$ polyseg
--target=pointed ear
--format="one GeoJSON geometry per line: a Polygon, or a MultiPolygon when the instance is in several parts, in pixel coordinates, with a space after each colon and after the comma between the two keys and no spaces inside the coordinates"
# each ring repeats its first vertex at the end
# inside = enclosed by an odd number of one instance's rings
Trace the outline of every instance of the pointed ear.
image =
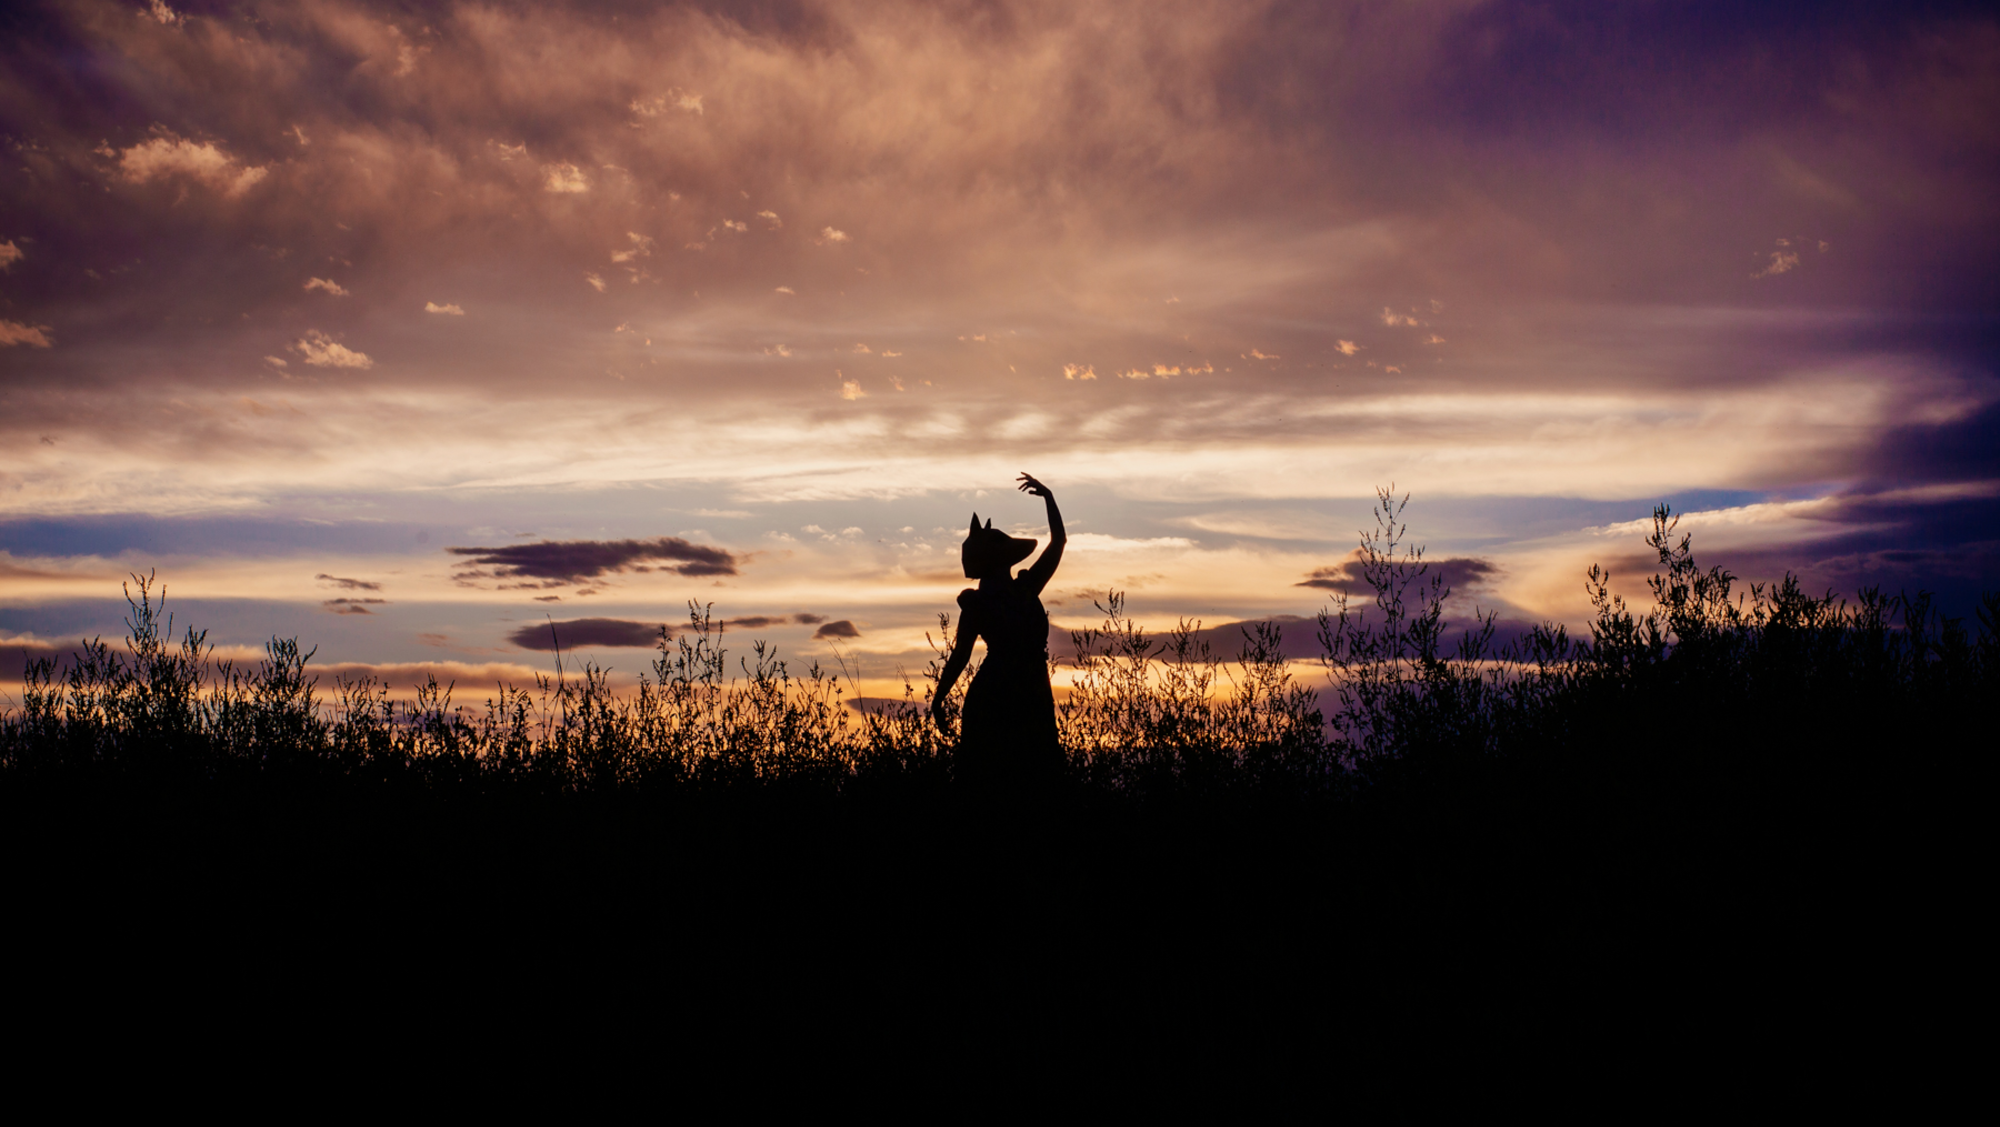
{"type": "Polygon", "coordinates": [[[975,511],[972,515],[970,532],[977,533],[980,529],[980,521],[975,511]]]}
{"type": "Polygon", "coordinates": [[[985,523],[985,528],[990,529],[992,528],[992,521],[989,517],[985,523]]]}

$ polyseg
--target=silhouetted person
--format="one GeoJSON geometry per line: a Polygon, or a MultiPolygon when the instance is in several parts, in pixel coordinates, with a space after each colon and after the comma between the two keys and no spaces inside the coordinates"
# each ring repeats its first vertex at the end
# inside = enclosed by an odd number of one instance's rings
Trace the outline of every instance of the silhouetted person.
{"type": "Polygon", "coordinates": [[[975,640],[984,637],[988,650],[965,696],[957,762],[959,779],[974,789],[1015,791],[1043,789],[1058,780],[1064,763],[1056,727],[1047,651],[1049,619],[1039,597],[1060,563],[1067,537],[1052,491],[1023,472],[1019,489],[1045,499],[1051,542],[1038,560],[1015,576],[1010,569],[1033,552],[1035,540],[1012,537],[980,522],[976,512],[962,547],[963,572],[979,585],[958,595],[960,616],[952,650],[942,671],[931,709],[933,720],[949,735],[941,705],[969,661],[975,640]]]}

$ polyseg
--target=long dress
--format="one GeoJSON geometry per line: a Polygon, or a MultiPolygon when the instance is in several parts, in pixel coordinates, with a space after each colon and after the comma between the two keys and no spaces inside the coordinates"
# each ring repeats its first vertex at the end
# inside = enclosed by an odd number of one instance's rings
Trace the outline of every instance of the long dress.
{"type": "Polygon", "coordinates": [[[987,651],[967,691],[962,717],[958,775],[970,785],[1008,788],[1045,786],[1060,777],[1064,762],[1057,731],[1048,662],[1048,616],[1038,596],[1012,579],[997,591],[964,590],[958,597],[962,629],[971,628],[986,641],[987,651]]]}

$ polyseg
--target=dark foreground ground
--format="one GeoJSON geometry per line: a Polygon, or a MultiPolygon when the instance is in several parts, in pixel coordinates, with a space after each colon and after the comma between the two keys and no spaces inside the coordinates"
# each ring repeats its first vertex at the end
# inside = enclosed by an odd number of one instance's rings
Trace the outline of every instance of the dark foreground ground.
{"type": "Polygon", "coordinates": [[[1081,1052],[1154,1070],[1322,1069],[1359,1051],[1524,1050],[1629,1054],[1713,1052],[1716,1068],[1801,1049],[1828,1068],[1903,1022],[1920,1031],[1953,996],[1985,894],[1976,825],[1955,815],[1972,793],[1969,772],[1869,772],[1870,757],[1844,755],[1845,775],[1740,772],[1725,781],[1668,763],[1646,772],[1476,770],[1316,799],[1186,793],[1139,800],[1075,791],[999,805],[920,785],[840,795],[764,788],[707,793],[516,796],[220,784],[13,785],[1,792],[12,974],[19,989],[63,998],[60,1022],[108,1012],[157,1032],[218,1007],[255,1027],[364,1018],[392,1041],[481,1027],[490,1035],[598,1037],[627,1027],[640,1039],[673,1031],[769,1051],[960,1060],[966,1045],[997,1044],[1032,1069],[1081,1052]]]}

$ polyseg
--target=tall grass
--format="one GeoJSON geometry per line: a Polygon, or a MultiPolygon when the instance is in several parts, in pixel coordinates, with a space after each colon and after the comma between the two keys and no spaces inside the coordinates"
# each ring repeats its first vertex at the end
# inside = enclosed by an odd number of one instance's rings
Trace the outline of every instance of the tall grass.
{"type": "MultiPolygon", "coordinates": [[[[2000,596],[1987,596],[1974,630],[1935,611],[1930,599],[1863,590],[1853,602],[1805,592],[1795,578],[1745,588],[1722,568],[1701,569],[1664,505],[1646,542],[1658,555],[1650,609],[1636,610],[1612,592],[1610,576],[1593,565],[1585,581],[1595,612],[1585,639],[1546,623],[1501,646],[1489,612],[1456,629],[1445,614],[1450,591],[1407,543],[1401,502],[1385,491],[1359,551],[1371,601],[1337,596],[1317,620],[1331,714],[1316,689],[1293,678],[1276,624],[1252,625],[1235,655],[1217,655],[1188,620],[1156,638],[1133,623],[1118,592],[1098,604],[1103,625],[1074,632],[1073,688],[1059,708],[1059,728],[1078,786],[1126,795],[1243,790],[1311,795],[1558,754],[1604,756],[1675,733],[1711,747],[1854,746],[1892,729],[1897,715],[1971,713],[1992,700],[2000,670],[2000,596]]],[[[21,707],[0,715],[0,776],[15,778],[345,780],[453,789],[600,792],[784,786],[831,792],[881,782],[942,786],[951,776],[952,748],[926,718],[943,653],[897,701],[852,708],[847,684],[816,663],[797,675],[764,641],[732,663],[708,607],[691,604],[689,626],[661,648],[635,692],[614,693],[600,667],[537,677],[533,687],[502,686],[472,709],[433,678],[399,701],[375,678],[338,679],[324,693],[298,640],[273,638],[263,660],[245,668],[215,657],[204,632],[189,627],[177,638],[151,575],[133,577],[123,649],[92,638],[71,661],[30,663],[21,707]]]]}

